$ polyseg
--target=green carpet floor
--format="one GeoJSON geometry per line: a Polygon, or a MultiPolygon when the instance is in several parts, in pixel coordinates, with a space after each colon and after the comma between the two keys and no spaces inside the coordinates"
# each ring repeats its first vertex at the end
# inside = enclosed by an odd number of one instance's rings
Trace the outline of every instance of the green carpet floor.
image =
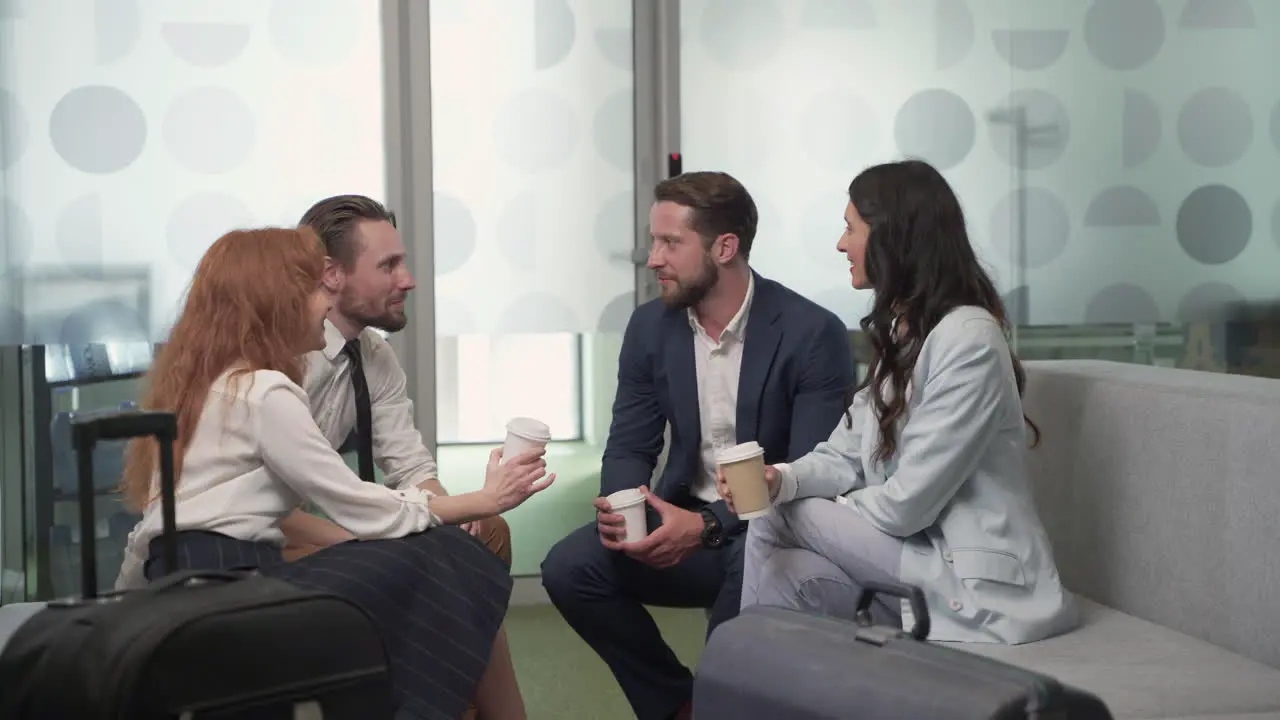
{"type": "MultiPolygon", "coordinates": [[[[516,669],[530,720],[623,720],[634,717],[612,674],[599,658],[568,626],[553,607],[547,605],[511,607],[507,617],[507,627],[516,669]]],[[[654,608],[651,611],[668,642],[687,666],[694,668],[703,646],[706,624],[704,611],[654,608]]]]}

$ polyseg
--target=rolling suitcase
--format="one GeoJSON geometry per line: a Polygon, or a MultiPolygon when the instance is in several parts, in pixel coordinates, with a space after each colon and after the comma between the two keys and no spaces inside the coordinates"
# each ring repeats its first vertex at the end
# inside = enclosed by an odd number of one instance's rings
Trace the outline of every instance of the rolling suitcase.
{"type": "Polygon", "coordinates": [[[928,611],[920,588],[867,583],[857,603],[857,623],[775,607],[755,606],[717,628],[702,653],[694,686],[693,715],[700,720],[924,720],[1113,720],[1105,703],[1090,693],[1061,684],[1053,678],[955,648],[925,642],[929,629],[928,611]],[[877,592],[908,600],[917,623],[910,632],[871,624],[870,609],[877,592]]]}
{"type": "Polygon", "coordinates": [[[83,597],[54,601],[22,623],[0,652],[0,720],[96,720],[292,720],[296,718],[380,720],[394,713],[386,651],[377,628],[365,612],[348,601],[247,572],[171,572],[177,565],[173,444],[176,436],[176,418],[169,412],[113,411],[76,417],[72,430],[79,471],[83,597]],[[97,441],[152,436],[159,440],[164,532],[163,559],[168,574],[140,590],[98,596],[93,527],[92,451],[97,441]]]}

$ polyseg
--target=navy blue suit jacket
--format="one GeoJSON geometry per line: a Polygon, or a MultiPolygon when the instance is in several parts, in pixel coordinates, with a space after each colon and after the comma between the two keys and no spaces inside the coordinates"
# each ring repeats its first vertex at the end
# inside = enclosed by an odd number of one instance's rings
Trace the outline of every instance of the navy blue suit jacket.
{"type": "MultiPolygon", "coordinates": [[[[736,432],[738,442],[756,441],[764,448],[766,464],[796,460],[828,438],[844,414],[846,393],[856,383],[847,328],[834,314],[777,283],[756,275],[753,300],[747,319],[737,403],[736,432]]],[[[672,431],[668,460],[656,493],[665,500],[686,508],[697,503],[690,490],[701,469],[701,434],[693,332],[685,309],[672,309],[656,299],[637,308],[628,322],[619,359],[618,384],[602,468],[601,495],[607,495],[622,489],[648,485],[662,449],[665,424],[669,421],[672,431]]],[[[710,505],[729,535],[746,528],[721,500],[710,505]]]]}

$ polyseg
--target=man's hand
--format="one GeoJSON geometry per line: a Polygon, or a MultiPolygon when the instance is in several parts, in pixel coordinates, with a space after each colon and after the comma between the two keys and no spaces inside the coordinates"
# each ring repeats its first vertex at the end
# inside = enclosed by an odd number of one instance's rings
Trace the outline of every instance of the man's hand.
{"type": "Polygon", "coordinates": [[[701,536],[706,524],[700,513],[679,508],[654,495],[646,488],[641,488],[649,505],[653,507],[662,520],[661,525],[640,542],[620,544],[622,551],[635,560],[658,569],[673,567],[689,557],[702,547],[701,536]]]}
{"type": "Polygon", "coordinates": [[[597,512],[597,525],[602,544],[609,550],[622,550],[622,542],[626,532],[624,515],[613,513],[610,503],[605,497],[597,497],[593,502],[597,512]]]}

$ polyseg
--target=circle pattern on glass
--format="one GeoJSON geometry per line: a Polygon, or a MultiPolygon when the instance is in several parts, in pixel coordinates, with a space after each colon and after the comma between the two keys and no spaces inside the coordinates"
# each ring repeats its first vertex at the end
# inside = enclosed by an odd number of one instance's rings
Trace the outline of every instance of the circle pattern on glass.
{"type": "Polygon", "coordinates": [[[1158,307],[1154,299],[1148,291],[1134,284],[1122,283],[1102,288],[1089,302],[1085,311],[1085,324],[1132,323],[1154,323],[1159,321],[1158,307]]]}
{"type": "Polygon", "coordinates": [[[148,134],[147,122],[142,110],[134,100],[117,88],[92,84],[73,89],[61,98],[53,108],[49,121],[49,135],[54,148],[62,159],[72,167],[87,173],[102,174],[117,172],[132,164],[142,153],[148,134]]]}
{"type": "Polygon", "coordinates": [[[619,170],[630,173],[634,165],[633,118],[633,94],[630,88],[616,92],[603,102],[596,111],[593,121],[593,138],[596,150],[606,160],[619,170]]]}
{"type": "Polygon", "coordinates": [[[898,111],[895,122],[895,139],[898,150],[906,156],[923,159],[933,164],[940,170],[945,170],[962,162],[972,150],[975,143],[976,123],[973,112],[965,100],[951,91],[939,89],[923,90],[910,97],[898,111]]]}
{"type": "Polygon", "coordinates": [[[1086,46],[1097,60],[1112,70],[1122,71],[1135,69],[1144,65],[1158,54],[1165,41],[1166,23],[1164,14],[1155,0],[1094,0],[1086,12],[1084,34],[1086,46]]]}
{"type": "Polygon", "coordinates": [[[699,36],[706,51],[712,58],[733,69],[762,66],[773,59],[782,48],[785,17],[775,0],[706,0],[699,29],[699,36]]]}
{"type": "Polygon", "coordinates": [[[1252,143],[1254,132],[1252,110],[1247,100],[1236,91],[1225,87],[1210,87],[1198,91],[1190,97],[1182,107],[1178,117],[1178,137],[1180,145],[1187,156],[1200,165],[1213,168],[1226,166],[1241,159],[1252,143]]]}
{"type": "Polygon", "coordinates": [[[1245,199],[1235,190],[1224,185],[1207,185],[1196,189],[1185,198],[1178,210],[1176,228],[1178,242],[1190,257],[1206,265],[1216,265],[1231,261],[1242,253],[1250,241],[1253,230],[1252,213],[1245,199]]]}
{"type": "Polygon", "coordinates": [[[355,0],[271,0],[268,18],[268,28],[273,45],[282,57],[304,66],[325,67],[341,64],[353,51],[359,36],[355,29],[359,27],[361,13],[354,4],[355,0]]]}
{"type": "Polygon", "coordinates": [[[461,201],[450,195],[438,191],[433,194],[435,275],[440,276],[453,272],[463,267],[475,252],[477,239],[477,226],[472,212],[461,201]]]}
{"type": "Polygon", "coordinates": [[[535,69],[541,71],[557,66],[568,57],[574,45],[576,36],[576,21],[572,10],[565,0],[534,0],[534,9],[535,69]]]}
{"type": "Polygon", "coordinates": [[[878,146],[880,137],[876,109],[856,93],[847,89],[839,88],[824,91],[815,96],[801,112],[798,126],[805,129],[801,139],[811,160],[836,171],[847,173],[870,164],[878,146]]]}
{"type": "Polygon", "coordinates": [[[254,222],[254,215],[240,199],[227,193],[208,191],[193,194],[178,202],[171,211],[166,226],[165,234],[170,256],[178,266],[188,270],[194,270],[207,249],[221,236],[232,230],[246,228],[254,222]]]}
{"type": "Polygon", "coordinates": [[[1025,190],[1025,240],[1019,238],[1020,232],[1018,219],[1019,193],[1015,190],[1000,201],[992,212],[990,233],[992,249],[997,256],[1014,264],[1021,252],[1021,263],[1030,268],[1043,267],[1059,257],[1065,251],[1071,235],[1071,220],[1066,206],[1058,196],[1045,188],[1031,186],[1025,190]]]}
{"type": "Polygon", "coordinates": [[[1021,161],[1027,169],[1035,170],[1050,166],[1063,155],[1071,137],[1071,124],[1067,111],[1057,97],[1043,90],[1028,89],[1014,92],[1005,100],[996,120],[988,123],[992,145],[996,154],[1010,166],[1016,166],[1021,152],[1021,161]]]}
{"type": "Polygon", "coordinates": [[[581,123],[576,111],[564,97],[551,89],[535,88],[519,92],[505,101],[495,121],[494,133],[499,152],[506,162],[516,168],[529,173],[541,173],[560,167],[575,149],[579,140],[581,123]]]}
{"type": "Polygon", "coordinates": [[[1197,286],[1189,291],[1180,302],[1177,311],[1177,320],[1183,322],[1210,322],[1226,319],[1245,299],[1233,285],[1221,282],[1209,282],[1197,286]]]}
{"type": "Polygon", "coordinates": [[[253,152],[257,135],[256,119],[248,104],[236,93],[223,87],[208,86],[191,89],[174,99],[164,118],[163,133],[166,146],[174,159],[188,170],[206,174],[222,174],[238,168],[253,152]]]}

